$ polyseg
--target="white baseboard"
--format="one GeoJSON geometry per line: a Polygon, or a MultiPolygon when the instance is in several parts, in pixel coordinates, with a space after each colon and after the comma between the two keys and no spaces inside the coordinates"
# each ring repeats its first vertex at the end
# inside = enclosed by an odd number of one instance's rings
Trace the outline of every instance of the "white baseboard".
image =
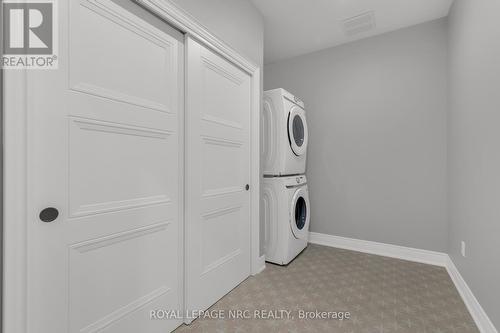
{"type": "Polygon", "coordinates": [[[258,260],[257,268],[253,273],[252,271],[252,275],[256,275],[262,272],[265,268],[265,255],[264,255],[258,258],[258,260]]]}
{"type": "Polygon", "coordinates": [[[311,243],[339,248],[384,256],[406,260],[445,267],[448,260],[448,255],[444,253],[413,248],[362,240],[311,232],[309,234],[309,242],[311,243]]]}
{"type": "Polygon", "coordinates": [[[481,333],[498,333],[497,330],[461,275],[448,254],[444,253],[419,249],[400,246],[363,240],[349,238],[318,233],[309,232],[309,241],[310,243],[356,251],[406,260],[445,267],[476,324],[481,333]]]}
{"type": "Polygon", "coordinates": [[[462,298],[475,322],[480,332],[487,333],[499,333],[484,310],[459,272],[457,268],[449,256],[446,268],[450,276],[462,298]]]}

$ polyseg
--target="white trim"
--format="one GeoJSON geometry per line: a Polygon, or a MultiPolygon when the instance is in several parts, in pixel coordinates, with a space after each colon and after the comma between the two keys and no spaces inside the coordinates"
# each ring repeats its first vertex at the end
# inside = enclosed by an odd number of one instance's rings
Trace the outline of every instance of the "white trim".
{"type": "Polygon", "coordinates": [[[260,259],[260,186],[260,130],[261,91],[260,87],[261,81],[261,77],[260,68],[256,68],[252,76],[252,105],[250,131],[251,131],[250,140],[251,160],[250,165],[251,169],[250,174],[251,197],[250,204],[251,216],[250,214],[251,224],[251,247],[250,251],[251,261],[251,274],[255,274],[259,273],[262,266],[260,259]]]}
{"type": "MultiPolygon", "coordinates": [[[[179,187],[179,205],[178,209],[179,215],[179,220],[182,224],[178,231],[179,242],[178,252],[181,253],[178,264],[178,279],[181,296],[180,308],[183,310],[185,309],[185,260],[186,256],[185,247],[185,200],[185,148],[185,112],[180,112],[178,122],[179,120],[179,147],[180,147],[178,156],[179,160],[179,167],[181,171],[179,175],[178,185],[179,187]]],[[[182,87],[179,92],[179,109],[185,111],[186,107],[186,55],[187,53],[186,42],[184,39],[181,44],[179,41],[179,64],[181,67],[178,74],[182,76],[182,87]]]]}
{"type": "Polygon", "coordinates": [[[448,254],[444,253],[400,246],[363,240],[349,238],[318,233],[309,232],[309,242],[315,244],[345,249],[360,252],[367,253],[417,262],[445,267],[459,293],[476,324],[481,333],[499,333],[461,275],[448,254]]]}
{"type": "Polygon", "coordinates": [[[413,248],[369,241],[336,236],[312,232],[309,233],[309,242],[311,243],[339,248],[389,257],[439,266],[445,267],[448,259],[448,254],[444,253],[413,248]]]}
{"type": "Polygon", "coordinates": [[[260,257],[259,256],[257,263],[256,269],[253,272],[252,270],[252,275],[254,276],[262,272],[265,268],[266,267],[265,262],[265,255],[264,255],[260,257]]]}
{"type": "Polygon", "coordinates": [[[255,64],[242,56],[232,48],[212,33],[195,18],[184,10],[171,0],[134,0],[139,4],[168,22],[179,30],[189,34],[193,38],[219,53],[233,63],[237,65],[250,74],[254,74],[259,67],[255,64]]]}
{"type": "Polygon", "coordinates": [[[470,313],[479,329],[483,333],[499,333],[495,327],[482,307],[463,278],[455,265],[450,257],[448,257],[446,268],[450,276],[463,300],[470,313]]]}
{"type": "Polygon", "coordinates": [[[4,122],[3,126],[4,136],[4,163],[3,178],[4,182],[3,205],[3,299],[2,312],[3,332],[26,332],[27,326],[26,318],[27,310],[27,248],[27,163],[27,99],[26,101],[27,91],[26,69],[18,70],[4,70],[4,122]]]}

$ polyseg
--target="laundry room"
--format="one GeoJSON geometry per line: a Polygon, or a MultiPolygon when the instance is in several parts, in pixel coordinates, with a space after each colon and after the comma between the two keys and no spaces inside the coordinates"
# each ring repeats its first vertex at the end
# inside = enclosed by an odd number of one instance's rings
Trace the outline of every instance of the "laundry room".
{"type": "Polygon", "coordinates": [[[1,184],[0,271],[2,276],[0,326],[3,333],[125,333],[182,332],[497,333],[500,323],[499,205],[500,131],[500,1],[492,0],[5,0],[0,3],[0,29],[1,184]]]}

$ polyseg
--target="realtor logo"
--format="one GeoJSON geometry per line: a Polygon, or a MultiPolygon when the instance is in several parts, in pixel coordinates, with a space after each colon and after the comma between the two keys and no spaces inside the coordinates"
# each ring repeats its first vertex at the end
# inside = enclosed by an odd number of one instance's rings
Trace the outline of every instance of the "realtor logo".
{"type": "Polygon", "coordinates": [[[17,69],[21,68],[52,69],[57,68],[57,56],[55,53],[57,44],[56,27],[55,23],[57,18],[55,9],[56,5],[55,1],[51,0],[39,1],[41,0],[21,1],[7,0],[3,2],[3,46],[4,54],[2,57],[2,67],[17,69]]]}

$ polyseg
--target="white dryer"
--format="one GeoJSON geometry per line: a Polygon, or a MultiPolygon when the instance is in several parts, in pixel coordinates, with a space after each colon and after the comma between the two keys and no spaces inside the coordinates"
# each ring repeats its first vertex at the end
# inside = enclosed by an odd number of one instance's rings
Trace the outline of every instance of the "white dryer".
{"type": "Polygon", "coordinates": [[[263,140],[262,159],[263,157],[263,171],[264,175],[282,176],[289,175],[304,174],[306,170],[306,159],[308,140],[308,129],[306,119],[306,113],[304,108],[304,104],[301,100],[285,90],[280,88],[264,92],[264,102],[262,122],[263,140]]]}
{"type": "Polygon", "coordinates": [[[306,175],[289,177],[268,177],[264,178],[262,199],[263,215],[265,223],[265,249],[266,261],[281,265],[285,265],[289,263],[302,251],[306,248],[308,241],[310,214],[309,198],[306,175]]]}

